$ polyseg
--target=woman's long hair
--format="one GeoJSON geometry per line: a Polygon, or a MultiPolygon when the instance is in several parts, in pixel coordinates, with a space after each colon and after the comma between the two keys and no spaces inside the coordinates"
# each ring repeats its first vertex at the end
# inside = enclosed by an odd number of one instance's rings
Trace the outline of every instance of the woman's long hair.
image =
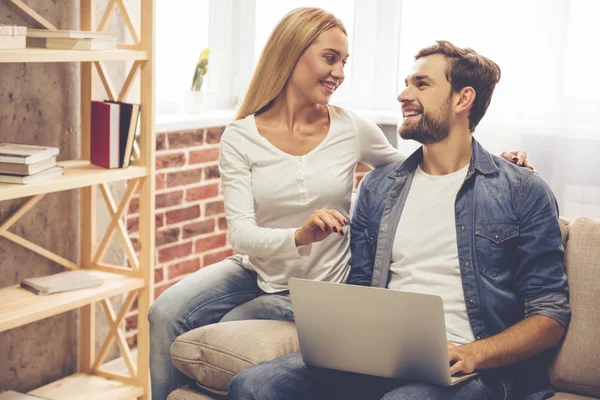
{"type": "Polygon", "coordinates": [[[346,30],[341,21],[332,14],[319,8],[297,8],[285,15],[272,32],[264,48],[245,97],[235,119],[242,119],[251,114],[263,112],[267,110],[274,99],[281,93],[300,57],[303,53],[321,33],[333,28],[339,28],[347,35],[346,30]]]}

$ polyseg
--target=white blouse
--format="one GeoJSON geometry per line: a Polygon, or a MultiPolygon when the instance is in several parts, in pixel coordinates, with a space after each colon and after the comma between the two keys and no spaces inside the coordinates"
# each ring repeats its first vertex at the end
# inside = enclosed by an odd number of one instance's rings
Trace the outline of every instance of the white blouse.
{"type": "Polygon", "coordinates": [[[324,140],[310,152],[302,156],[294,156],[280,150],[259,134],[253,114],[227,125],[221,141],[219,167],[223,183],[224,201],[231,245],[237,253],[244,255],[244,267],[257,272],[259,288],[269,293],[287,290],[288,279],[293,277],[332,282],[345,282],[349,272],[350,253],[348,228],[344,229],[344,237],[334,233],[322,241],[308,246],[296,247],[294,236],[295,231],[302,226],[310,214],[316,209],[335,209],[345,216],[349,216],[354,173],[357,163],[362,162],[373,167],[405,159],[404,155],[391,146],[380,129],[373,123],[364,120],[350,112],[336,106],[328,106],[330,117],[330,129],[324,140]]]}

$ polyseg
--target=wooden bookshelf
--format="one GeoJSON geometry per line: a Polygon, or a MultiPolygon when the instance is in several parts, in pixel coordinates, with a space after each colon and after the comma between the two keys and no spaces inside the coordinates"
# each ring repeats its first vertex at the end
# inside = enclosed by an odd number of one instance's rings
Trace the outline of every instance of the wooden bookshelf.
{"type": "MultiPolygon", "coordinates": [[[[96,21],[97,4],[92,0],[82,0],[78,3],[80,15],[78,30],[102,31],[107,29],[112,13],[119,10],[134,43],[118,45],[116,50],[82,51],[30,48],[15,50],[0,50],[0,63],[80,62],[80,108],[74,111],[81,117],[80,152],[78,159],[59,162],[64,168],[63,175],[42,183],[24,185],[0,184],[0,200],[27,198],[20,208],[0,222],[0,236],[68,268],[84,268],[104,278],[104,284],[98,287],[44,296],[38,296],[16,285],[0,289],[0,333],[71,310],[79,310],[78,372],[29,392],[34,395],[50,399],[150,399],[149,350],[149,325],[147,316],[153,297],[153,264],[154,260],[155,202],[154,59],[155,0],[140,0],[140,23],[133,21],[124,0],[110,0],[100,19],[96,21]],[[139,76],[141,114],[140,119],[139,152],[135,164],[125,169],[104,169],[90,164],[91,101],[105,98],[127,102],[130,90],[139,76]],[[72,262],[10,231],[11,226],[48,194],[73,189],[80,190],[79,225],[79,261],[72,262]],[[139,252],[134,250],[122,218],[134,193],[139,193],[139,252]],[[133,359],[123,333],[125,315],[136,300],[138,312],[137,359],[133,359]],[[128,261],[127,265],[109,265],[102,262],[108,244],[116,233],[122,241],[128,261]],[[103,369],[104,361],[110,347],[115,341],[127,367],[127,374],[109,372],[103,369]],[[131,67],[120,90],[116,92],[104,63],[110,61],[122,61],[131,67]],[[100,349],[96,351],[95,325],[97,304],[102,305],[109,325],[109,331],[100,349]],[[112,219],[103,237],[97,237],[96,212],[100,191],[112,219]],[[128,186],[119,204],[115,203],[107,183],[123,182],[128,186]],[[106,95],[99,99],[94,98],[94,70],[98,74],[106,95]],[[110,298],[117,295],[125,296],[121,310],[114,310],[110,298]]],[[[31,18],[29,26],[42,26],[53,31],[57,28],[20,0],[8,0],[31,18]]],[[[55,239],[60,241],[60,232],[56,232],[55,239]]]]}
{"type": "Polygon", "coordinates": [[[28,49],[0,50],[0,63],[29,63],[52,62],[88,62],[112,60],[147,60],[148,56],[147,51],[135,50],[96,50],[92,51],[78,50],[63,50],[30,48],[28,49]]]}
{"type": "Polygon", "coordinates": [[[147,172],[145,167],[132,166],[124,169],[106,169],[92,165],[86,160],[71,160],[56,163],[64,168],[62,175],[47,181],[26,185],[6,184],[0,183],[0,200],[5,200],[55,192],[120,181],[144,177],[147,172]]]}
{"type": "Polygon", "coordinates": [[[84,306],[116,295],[130,292],[144,287],[144,281],[140,278],[129,277],[118,274],[96,271],[91,273],[103,279],[104,283],[97,287],[49,295],[37,295],[16,285],[0,289],[0,326],[0,332],[4,331],[84,306]]]}

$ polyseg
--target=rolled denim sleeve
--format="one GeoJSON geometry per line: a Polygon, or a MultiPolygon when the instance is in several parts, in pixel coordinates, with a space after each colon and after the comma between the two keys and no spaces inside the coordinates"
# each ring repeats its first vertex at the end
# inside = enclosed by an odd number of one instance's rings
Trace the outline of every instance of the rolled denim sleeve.
{"type": "Polygon", "coordinates": [[[349,276],[347,283],[357,285],[370,286],[372,281],[374,256],[371,254],[370,245],[366,234],[369,218],[368,193],[365,189],[366,180],[368,179],[368,175],[359,184],[358,189],[353,208],[350,228],[351,266],[349,276]]]}
{"type": "Polygon", "coordinates": [[[568,285],[563,262],[564,256],[564,251],[559,223],[558,207],[554,195],[546,182],[537,174],[532,174],[521,196],[521,222],[519,230],[518,258],[520,262],[515,275],[517,288],[524,305],[525,316],[544,315],[554,319],[567,328],[570,318],[570,308],[568,298],[568,285]]]}

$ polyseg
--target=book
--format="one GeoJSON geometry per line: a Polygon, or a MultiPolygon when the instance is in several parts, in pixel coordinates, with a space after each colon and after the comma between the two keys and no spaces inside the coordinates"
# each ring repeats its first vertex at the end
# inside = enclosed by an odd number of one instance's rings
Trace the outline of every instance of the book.
{"type": "Polygon", "coordinates": [[[51,49],[76,50],[109,50],[116,49],[116,39],[78,39],[56,38],[46,39],[46,48],[51,49]]]}
{"type": "Polygon", "coordinates": [[[114,102],[106,99],[105,102],[119,105],[120,109],[120,130],[119,134],[120,138],[120,167],[127,168],[130,164],[131,158],[133,151],[133,143],[135,136],[140,109],[140,105],[122,102],[114,102]]]}
{"type": "Polygon", "coordinates": [[[0,393],[0,400],[36,400],[43,399],[40,397],[21,393],[10,390],[8,390],[0,393]]]}
{"type": "Polygon", "coordinates": [[[24,279],[21,283],[22,287],[39,295],[46,295],[63,292],[95,287],[99,286],[103,284],[103,279],[95,276],[89,271],[81,270],[72,270],[64,272],[40,277],[24,279]]]}
{"type": "Polygon", "coordinates": [[[108,39],[112,38],[110,32],[104,31],[92,31],[70,30],[59,30],[37,29],[28,29],[26,33],[27,37],[44,38],[55,38],[78,39],[91,39],[95,38],[104,39],[108,39]]]}
{"type": "Polygon", "coordinates": [[[59,154],[59,149],[55,147],[40,146],[34,145],[29,145],[10,143],[2,143],[0,146],[0,162],[5,163],[25,164],[26,165],[41,161],[59,154]]]}
{"type": "Polygon", "coordinates": [[[0,174],[23,175],[33,175],[40,172],[56,166],[56,157],[54,156],[43,160],[28,164],[2,163],[0,163],[0,174]]]}
{"type": "Polygon", "coordinates": [[[26,47],[26,36],[4,36],[0,35],[0,49],[22,49],[26,47]]]}
{"type": "Polygon", "coordinates": [[[119,168],[121,164],[120,159],[120,108],[119,104],[99,101],[92,101],[91,112],[91,121],[90,160],[92,164],[105,168],[119,168]]]}
{"type": "Polygon", "coordinates": [[[35,174],[26,176],[5,174],[0,174],[0,183],[28,184],[37,183],[49,180],[54,177],[62,175],[63,171],[63,167],[53,167],[46,170],[35,174]]]}

